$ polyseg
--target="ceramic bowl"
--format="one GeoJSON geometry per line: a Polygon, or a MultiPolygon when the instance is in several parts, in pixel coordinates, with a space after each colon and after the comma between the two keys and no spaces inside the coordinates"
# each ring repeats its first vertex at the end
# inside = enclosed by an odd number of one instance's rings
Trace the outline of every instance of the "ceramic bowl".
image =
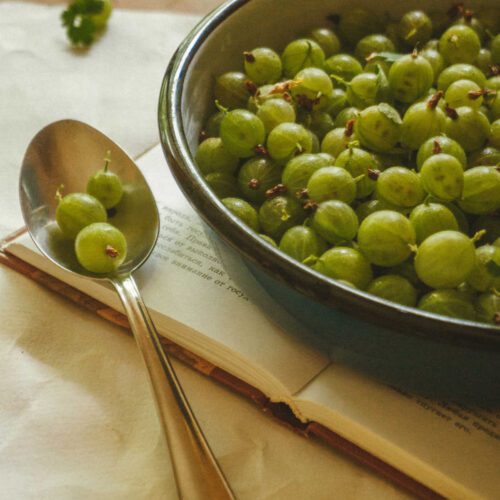
{"type": "MultiPolygon", "coordinates": [[[[238,282],[242,269],[250,273],[260,285],[260,292],[251,294],[272,315],[278,304],[301,322],[309,333],[327,343],[333,358],[357,367],[390,384],[429,395],[485,403],[498,402],[500,398],[500,329],[489,325],[447,318],[389,302],[340,284],[291,259],[269,245],[232,215],[211,191],[197,170],[194,159],[199,133],[206,118],[212,112],[214,78],[223,72],[240,68],[242,51],[258,46],[270,46],[280,51],[290,41],[314,27],[325,25],[327,16],[358,6],[372,10],[376,16],[397,18],[407,11],[415,8],[446,11],[451,5],[427,0],[387,0],[374,3],[369,0],[335,0],[327,2],[316,0],[233,0],[224,4],[202,20],[183,42],[170,62],[162,85],[159,106],[159,125],[161,141],[171,170],[184,193],[206,224],[208,233],[220,253],[230,275],[238,282]]],[[[495,7],[496,0],[480,2],[482,6],[495,7]]],[[[241,282],[246,292],[250,288],[241,282]]]]}

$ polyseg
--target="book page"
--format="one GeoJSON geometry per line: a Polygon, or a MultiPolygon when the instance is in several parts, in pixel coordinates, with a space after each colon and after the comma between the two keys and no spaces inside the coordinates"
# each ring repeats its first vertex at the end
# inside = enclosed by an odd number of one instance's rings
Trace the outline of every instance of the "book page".
{"type": "MultiPolygon", "coordinates": [[[[154,252],[146,264],[134,275],[161,333],[195,353],[240,377],[275,399],[289,402],[289,395],[297,391],[328,365],[329,361],[327,356],[297,336],[286,332],[263,314],[228,276],[207,238],[200,220],[177,186],[168,168],[160,146],[149,151],[137,162],[151,186],[157,200],[161,217],[161,233],[154,252]],[[272,387],[254,377],[276,379],[279,385],[272,387]]],[[[37,250],[26,234],[9,246],[9,251],[115,308],[121,308],[116,293],[104,289],[102,284],[73,277],[66,272],[57,270],[45,259],[36,258],[36,262],[31,261],[37,250]]],[[[271,310],[279,317],[279,306],[273,302],[271,310]]],[[[251,282],[252,276],[246,276],[246,280],[251,282]]],[[[265,290],[262,296],[265,301],[265,290]]]]}
{"type": "Polygon", "coordinates": [[[477,408],[469,408],[453,403],[433,401],[420,396],[413,395],[388,387],[343,366],[331,365],[297,395],[298,405],[306,414],[389,463],[404,470],[445,496],[451,498],[497,498],[500,487],[500,411],[488,411],[477,408]]]}

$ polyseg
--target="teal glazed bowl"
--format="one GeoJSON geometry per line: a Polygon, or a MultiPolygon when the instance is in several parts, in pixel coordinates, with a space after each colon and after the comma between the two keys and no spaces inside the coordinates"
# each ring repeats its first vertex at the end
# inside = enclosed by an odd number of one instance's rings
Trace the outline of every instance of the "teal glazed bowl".
{"type": "MultiPolygon", "coordinates": [[[[212,109],[214,78],[222,72],[241,67],[241,52],[257,46],[270,46],[280,50],[292,39],[314,27],[325,25],[327,15],[338,14],[354,6],[351,0],[320,1],[282,0],[231,0],[204,18],[182,43],[169,64],[162,84],[159,103],[159,132],[167,161],[181,189],[205,223],[209,236],[220,255],[229,274],[267,313],[276,319],[278,310],[285,310],[300,323],[309,336],[317,339],[321,346],[329,351],[333,359],[357,368],[390,385],[429,396],[491,406],[500,404],[500,329],[486,324],[452,319],[392,303],[336,282],[293,260],[271,246],[232,215],[212,192],[199,173],[194,160],[200,130],[212,109]]],[[[396,17],[411,9],[448,10],[451,4],[429,0],[388,0],[374,3],[369,0],[357,0],[355,5],[376,11],[374,15],[396,17]]],[[[481,1],[481,7],[498,8],[497,0],[481,1]]],[[[289,324],[284,316],[279,316],[284,324],[289,324]]]]}

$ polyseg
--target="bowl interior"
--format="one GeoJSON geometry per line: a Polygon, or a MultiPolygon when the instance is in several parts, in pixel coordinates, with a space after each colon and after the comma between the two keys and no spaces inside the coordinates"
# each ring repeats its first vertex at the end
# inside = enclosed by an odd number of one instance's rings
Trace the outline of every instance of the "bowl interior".
{"type": "MultiPolygon", "coordinates": [[[[181,46],[171,65],[163,86],[160,107],[160,131],[172,160],[174,172],[183,190],[202,216],[230,244],[238,247],[273,272],[278,268],[280,277],[308,295],[353,311],[363,311],[381,320],[386,317],[385,325],[408,323],[406,330],[437,330],[446,338],[461,336],[463,340],[492,342],[500,347],[498,330],[488,325],[445,318],[388,302],[359,291],[354,291],[320,275],[271,248],[227,211],[206,186],[198,172],[194,160],[199,134],[207,117],[214,111],[213,87],[216,76],[226,71],[242,69],[242,52],[258,46],[269,46],[280,52],[291,40],[307,33],[311,28],[329,25],[328,16],[358,7],[364,7],[383,19],[396,20],[408,10],[415,9],[444,13],[452,4],[426,0],[401,2],[397,0],[387,0],[374,3],[369,0],[357,0],[355,6],[348,0],[323,1],[275,0],[233,0],[225,4],[204,19],[181,46]]],[[[481,2],[469,1],[470,8],[496,7],[496,0],[486,0],[481,2]]]]}
{"type": "MultiPolygon", "coordinates": [[[[250,0],[236,0],[225,4],[219,18],[206,19],[215,26],[198,46],[184,76],[184,86],[182,96],[182,116],[184,131],[192,153],[196,151],[198,135],[206,118],[213,109],[213,87],[215,77],[226,71],[242,70],[242,52],[260,46],[269,46],[280,53],[289,42],[306,34],[313,28],[320,26],[332,26],[326,17],[359,7],[366,8],[378,17],[389,20],[397,20],[406,12],[413,9],[421,9],[427,12],[446,12],[451,6],[453,2],[436,2],[432,0],[410,0],[403,2],[396,0],[381,0],[377,2],[370,0],[336,0],[327,2],[323,0],[250,0]]],[[[467,6],[473,9],[487,6],[498,7],[496,0],[468,1],[467,6]]]]}

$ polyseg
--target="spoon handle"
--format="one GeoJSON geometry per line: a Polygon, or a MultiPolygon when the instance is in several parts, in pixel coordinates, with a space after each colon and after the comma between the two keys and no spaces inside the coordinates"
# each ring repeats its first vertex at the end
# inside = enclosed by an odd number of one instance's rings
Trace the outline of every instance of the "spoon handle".
{"type": "Polygon", "coordinates": [[[148,370],[161,422],[166,435],[178,491],[180,498],[187,500],[200,500],[213,499],[217,500],[234,499],[234,496],[214,456],[192,411],[168,357],[162,348],[156,329],[149,315],[133,277],[129,274],[114,278],[112,282],[118,293],[125,309],[135,338],[148,370]]]}

